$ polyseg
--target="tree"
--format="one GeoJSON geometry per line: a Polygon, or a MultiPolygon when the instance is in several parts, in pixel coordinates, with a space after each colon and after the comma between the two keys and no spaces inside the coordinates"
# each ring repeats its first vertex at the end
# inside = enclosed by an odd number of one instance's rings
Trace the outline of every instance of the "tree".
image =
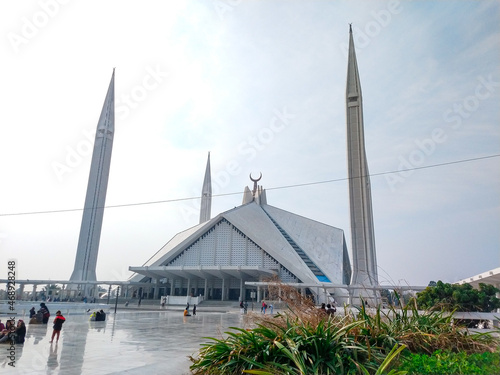
{"type": "Polygon", "coordinates": [[[475,289],[469,284],[449,284],[438,281],[434,287],[428,286],[424,291],[417,293],[417,302],[420,308],[429,309],[437,307],[449,311],[456,309],[459,311],[469,311],[490,312],[499,307],[500,307],[500,300],[495,295],[500,290],[491,285],[480,283],[479,289],[475,289]]]}

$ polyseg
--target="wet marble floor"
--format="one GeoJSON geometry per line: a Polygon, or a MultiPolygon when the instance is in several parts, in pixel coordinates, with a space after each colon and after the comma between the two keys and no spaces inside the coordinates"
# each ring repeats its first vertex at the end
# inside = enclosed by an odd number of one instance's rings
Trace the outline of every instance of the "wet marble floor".
{"type": "Polygon", "coordinates": [[[9,344],[0,344],[0,374],[85,374],[100,375],[123,374],[170,374],[175,375],[190,374],[189,367],[191,363],[188,358],[200,348],[200,344],[208,341],[204,337],[222,337],[223,331],[228,331],[230,327],[248,327],[247,319],[237,312],[198,312],[197,316],[183,317],[181,311],[153,311],[149,312],[119,311],[115,314],[109,313],[106,322],[91,322],[86,315],[67,315],[65,323],[58,343],[49,343],[52,332],[52,324],[44,325],[28,325],[25,345],[16,345],[14,355],[16,368],[9,366],[9,344]]]}

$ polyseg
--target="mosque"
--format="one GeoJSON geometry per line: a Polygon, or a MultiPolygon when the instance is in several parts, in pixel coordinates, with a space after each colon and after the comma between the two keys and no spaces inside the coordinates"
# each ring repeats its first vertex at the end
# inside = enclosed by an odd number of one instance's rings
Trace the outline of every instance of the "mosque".
{"type": "Polygon", "coordinates": [[[156,299],[162,296],[177,297],[192,297],[204,300],[260,300],[266,297],[266,281],[277,277],[281,282],[297,286],[305,293],[314,296],[316,301],[328,302],[331,297],[325,286],[338,292],[351,284],[359,285],[358,295],[361,290],[370,298],[377,294],[368,288],[378,286],[369,173],[365,153],[361,89],[351,28],[350,36],[346,94],[348,167],[353,251],[353,273],[343,230],[295,214],[268,204],[265,189],[257,183],[263,175],[256,179],[249,177],[253,182],[253,188],[246,187],[241,205],[210,218],[211,197],[210,154],[208,158],[203,186],[199,224],[176,235],[141,266],[132,266],[128,268],[136,274],[129,280],[134,283],[149,283],[147,297],[156,299]]]}
{"type": "MultiPolygon", "coordinates": [[[[267,204],[266,193],[262,186],[258,186],[255,178],[253,189],[245,188],[242,205],[219,214],[215,217],[177,234],[141,267],[128,267],[137,274],[131,281],[136,282],[152,282],[157,294],[175,296],[200,296],[209,300],[251,300],[253,291],[257,293],[253,297],[259,300],[265,297],[260,288],[249,287],[244,283],[250,281],[257,282],[276,277],[284,283],[295,283],[314,284],[320,282],[346,285],[350,283],[351,269],[345,238],[342,230],[292,213],[267,204]]],[[[202,208],[201,216],[206,215],[202,208]]]]}
{"type": "MultiPolygon", "coordinates": [[[[343,290],[356,297],[377,298],[378,281],[370,184],[367,159],[365,151],[361,88],[352,32],[350,26],[346,92],[347,152],[352,246],[352,270],[343,230],[290,212],[268,204],[265,189],[258,184],[262,176],[251,178],[254,186],[245,188],[242,205],[211,217],[212,194],[209,155],[203,183],[199,224],[176,235],[142,265],[128,267],[135,274],[127,281],[108,283],[121,286],[120,294],[125,297],[182,299],[193,298],[216,301],[261,299],[266,297],[266,282],[272,278],[299,288],[302,292],[313,296],[317,302],[328,302],[332,289],[339,297],[343,290]]],[[[77,290],[76,296],[96,297],[96,285],[101,284],[96,277],[96,267],[105,203],[114,133],[114,70],[98,123],[75,263],[68,290],[77,290]]]]}

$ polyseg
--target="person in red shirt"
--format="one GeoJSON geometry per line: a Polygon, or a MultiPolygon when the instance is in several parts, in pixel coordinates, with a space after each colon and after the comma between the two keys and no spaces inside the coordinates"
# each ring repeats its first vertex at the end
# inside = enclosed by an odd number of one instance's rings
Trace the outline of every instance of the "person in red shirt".
{"type": "Polygon", "coordinates": [[[53,331],[50,343],[52,343],[54,339],[55,335],[57,338],[56,342],[58,342],[63,323],[65,322],[65,318],[62,315],[61,311],[58,310],[56,313],[56,316],[53,322],[54,323],[53,327],[53,331]]]}

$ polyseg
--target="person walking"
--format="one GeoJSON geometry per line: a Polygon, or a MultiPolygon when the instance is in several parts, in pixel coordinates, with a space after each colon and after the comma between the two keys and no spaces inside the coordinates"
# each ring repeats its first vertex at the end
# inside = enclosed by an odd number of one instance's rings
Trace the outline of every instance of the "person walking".
{"type": "Polygon", "coordinates": [[[59,309],[56,313],[56,317],[54,320],[53,331],[50,343],[52,343],[54,339],[55,335],[57,338],[56,342],[58,342],[63,323],[64,323],[66,319],[62,316],[62,314],[60,310],[59,309]]]}

